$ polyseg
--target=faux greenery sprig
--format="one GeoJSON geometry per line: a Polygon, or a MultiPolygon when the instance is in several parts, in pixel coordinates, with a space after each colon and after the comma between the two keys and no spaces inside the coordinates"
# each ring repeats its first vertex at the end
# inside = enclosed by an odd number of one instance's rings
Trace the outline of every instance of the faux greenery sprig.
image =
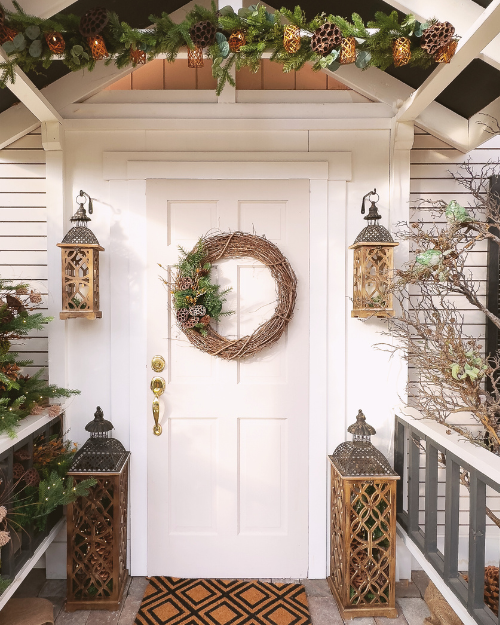
{"type": "MultiPolygon", "coordinates": [[[[109,11],[109,21],[101,33],[109,53],[106,64],[113,63],[120,68],[133,64],[130,51],[140,50],[146,52],[148,61],[164,54],[169,62],[175,61],[182,47],[194,48],[189,29],[199,21],[210,21],[217,29],[216,41],[206,49],[206,56],[212,59],[212,72],[217,81],[217,94],[221,92],[226,83],[235,84],[231,69],[247,67],[253,72],[258,71],[263,52],[271,52],[271,60],[281,64],[284,72],[297,71],[309,61],[315,71],[328,67],[332,72],[340,67],[338,46],[325,56],[314,53],[310,44],[312,33],[326,22],[333,22],[339,27],[344,37],[356,37],[357,48],[356,66],[361,69],[373,66],[385,70],[392,64],[392,43],[399,37],[409,37],[411,46],[410,66],[429,67],[434,61],[434,57],[419,46],[423,30],[436,20],[422,24],[409,14],[400,23],[398,13],[394,11],[388,15],[378,11],[366,26],[360,16],[354,13],[351,21],[343,17],[321,13],[309,20],[300,5],[292,11],[284,8],[272,14],[261,4],[240,9],[236,14],[230,5],[219,9],[213,1],[210,8],[195,6],[181,23],[176,24],[166,12],[149,18],[154,25],[149,29],[138,29],[120,20],[116,13],[109,11]],[[301,32],[301,48],[293,53],[288,53],[283,44],[284,28],[288,22],[298,26],[301,32]],[[230,52],[228,38],[233,31],[243,31],[247,43],[237,52],[230,52]]],[[[12,41],[6,41],[2,47],[8,58],[0,64],[0,86],[4,87],[9,82],[14,82],[16,64],[25,71],[46,69],[58,57],[72,72],[82,69],[91,70],[96,66],[88,40],[79,31],[80,16],[58,14],[47,20],[26,14],[15,0],[15,11],[5,10],[5,25],[18,33],[12,41]],[[44,36],[54,32],[62,33],[66,44],[64,52],[60,56],[54,57],[44,36]]]]}
{"type": "Polygon", "coordinates": [[[175,267],[177,271],[171,284],[164,281],[171,288],[174,312],[196,306],[202,306],[206,312],[203,318],[206,323],[199,322],[192,327],[204,336],[208,336],[207,326],[211,319],[219,321],[221,317],[231,315],[235,311],[222,311],[223,305],[226,300],[226,296],[232,289],[221,289],[220,285],[213,283],[210,274],[212,266],[206,259],[206,254],[203,239],[201,237],[194,249],[189,252],[179,246],[179,262],[175,267]]]}

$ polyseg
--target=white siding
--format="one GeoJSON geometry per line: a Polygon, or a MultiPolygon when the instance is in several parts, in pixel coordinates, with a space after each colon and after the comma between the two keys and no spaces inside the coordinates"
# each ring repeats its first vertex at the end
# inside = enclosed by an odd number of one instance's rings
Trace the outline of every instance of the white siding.
{"type": "MultiPolygon", "coordinates": [[[[0,277],[7,279],[13,279],[14,283],[29,282],[31,288],[40,291],[43,297],[43,302],[39,309],[44,314],[47,310],[47,220],[45,166],[45,153],[42,146],[40,129],[37,129],[0,151],[0,277]]],[[[47,349],[48,342],[46,329],[27,337],[16,349],[23,358],[34,360],[32,365],[26,371],[32,373],[42,367],[46,368],[48,360],[47,349]]]]}

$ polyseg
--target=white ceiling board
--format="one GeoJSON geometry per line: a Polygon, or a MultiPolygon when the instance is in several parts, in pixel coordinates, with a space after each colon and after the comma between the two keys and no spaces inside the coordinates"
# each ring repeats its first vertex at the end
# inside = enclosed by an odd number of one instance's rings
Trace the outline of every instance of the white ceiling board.
{"type": "MultiPolygon", "coordinates": [[[[26,13],[46,19],[59,12],[71,5],[74,4],[75,0],[22,0],[21,5],[23,9],[26,13]]],[[[2,4],[6,10],[12,11],[16,10],[11,0],[5,0],[2,4]]]]}

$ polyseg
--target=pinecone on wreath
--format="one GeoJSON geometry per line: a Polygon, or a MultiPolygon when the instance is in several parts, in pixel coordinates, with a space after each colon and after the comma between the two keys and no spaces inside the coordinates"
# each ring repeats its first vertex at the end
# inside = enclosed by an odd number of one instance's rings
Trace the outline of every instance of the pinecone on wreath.
{"type": "Polygon", "coordinates": [[[192,26],[189,32],[190,37],[195,45],[203,48],[209,46],[213,44],[215,40],[216,30],[215,26],[208,20],[196,23],[192,26]]]}
{"type": "Polygon", "coordinates": [[[450,43],[455,33],[455,29],[451,23],[447,22],[435,22],[424,31],[421,38],[421,47],[433,56],[440,48],[450,43]]]}
{"type": "Polygon", "coordinates": [[[319,55],[326,56],[333,48],[341,43],[342,39],[342,34],[339,27],[333,23],[327,22],[315,31],[311,39],[311,49],[319,55]]]}
{"type": "Polygon", "coordinates": [[[189,290],[193,286],[193,282],[191,278],[189,277],[184,277],[179,279],[179,290],[183,291],[184,290],[189,290]]]}
{"type": "Polygon", "coordinates": [[[206,309],[204,306],[200,305],[194,305],[196,306],[191,306],[189,309],[189,314],[194,317],[203,317],[206,313],[206,309]]]}
{"type": "Polygon", "coordinates": [[[210,315],[206,314],[200,319],[200,323],[201,323],[206,326],[210,323],[211,318],[210,315]]]}
{"type": "Polygon", "coordinates": [[[186,308],[182,308],[177,311],[176,315],[177,321],[181,323],[181,324],[186,322],[189,318],[189,310],[186,308]]]}
{"type": "Polygon", "coordinates": [[[190,317],[187,321],[182,324],[182,328],[185,329],[190,329],[194,327],[198,322],[199,324],[199,317],[190,317]]]}

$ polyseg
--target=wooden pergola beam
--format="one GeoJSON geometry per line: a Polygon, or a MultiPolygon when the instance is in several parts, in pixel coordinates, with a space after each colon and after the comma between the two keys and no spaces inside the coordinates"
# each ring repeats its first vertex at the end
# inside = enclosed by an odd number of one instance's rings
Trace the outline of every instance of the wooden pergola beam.
{"type": "Polygon", "coordinates": [[[500,32],[500,0],[493,0],[489,7],[482,12],[480,16],[472,25],[460,42],[452,62],[448,64],[440,64],[418,89],[403,103],[398,112],[396,119],[403,122],[415,120],[444,90],[482,51],[500,32]]]}

